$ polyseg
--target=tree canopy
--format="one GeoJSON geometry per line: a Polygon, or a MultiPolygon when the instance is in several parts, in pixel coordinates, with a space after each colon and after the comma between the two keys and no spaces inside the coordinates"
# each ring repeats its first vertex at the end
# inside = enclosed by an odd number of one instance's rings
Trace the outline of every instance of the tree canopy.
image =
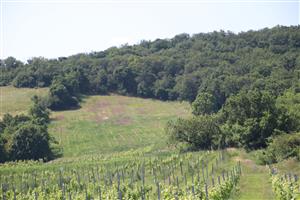
{"type": "Polygon", "coordinates": [[[196,102],[200,104],[210,103],[211,108],[205,112],[217,112],[224,104],[227,98],[238,93],[242,90],[252,90],[256,89],[268,91],[276,97],[282,95],[284,91],[299,84],[300,68],[300,26],[277,26],[273,28],[266,28],[256,31],[249,31],[236,34],[231,32],[217,31],[192,35],[180,34],[170,39],[159,39],[152,41],[143,41],[135,45],[124,45],[120,47],[112,47],[100,52],[82,53],[67,57],[60,57],[56,59],[47,59],[40,57],[33,58],[24,63],[10,57],[1,61],[0,85],[7,85],[12,84],[17,87],[49,87],[61,91],[61,95],[67,97],[65,101],[69,101],[71,105],[64,105],[59,95],[53,95],[52,109],[71,108],[77,103],[74,97],[78,98],[78,94],[104,94],[109,92],[165,100],[185,100],[193,103],[197,96],[201,99],[196,102]],[[205,102],[203,98],[209,94],[214,96],[205,102]]]}
{"type": "Polygon", "coordinates": [[[61,154],[61,149],[54,149],[53,144],[57,142],[49,135],[48,130],[48,125],[50,121],[49,112],[45,103],[42,98],[35,96],[32,98],[33,104],[30,108],[28,115],[21,114],[19,115],[13,116],[9,114],[5,114],[0,122],[0,162],[19,160],[27,160],[31,159],[35,160],[42,159],[46,161],[52,159],[60,154],[61,154]],[[56,152],[53,150],[58,150],[56,152]]]}

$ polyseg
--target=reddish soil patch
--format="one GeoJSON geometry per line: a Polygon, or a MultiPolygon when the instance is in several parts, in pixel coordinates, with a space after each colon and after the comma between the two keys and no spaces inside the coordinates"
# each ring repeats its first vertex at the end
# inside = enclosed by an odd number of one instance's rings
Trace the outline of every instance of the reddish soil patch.
{"type": "Polygon", "coordinates": [[[102,114],[98,113],[100,114],[96,114],[93,119],[95,120],[93,121],[96,121],[98,123],[102,123],[104,121],[109,119],[108,115],[107,117],[106,114],[102,114]]]}
{"type": "Polygon", "coordinates": [[[126,97],[126,99],[124,98],[120,99],[118,99],[118,104],[121,105],[129,105],[130,103],[126,97]]]}
{"type": "Polygon", "coordinates": [[[138,113],[141,114],[146,114],[146,109],[141,107],[142,108],[137,108],[138,113]]]}
{"type": "Polygon", "coordinates": [[[254,165],[255,165],[254,161],[253,161],[249,159],[244,159],[239,157],[235,157],[234,160],[237,161],[241,161],[239,162],[243,163],[247,165],[251,165],[249,164],[254,165]]]}
{"type": "Polygon", "coordinates": [[[115,124],[120,125],[130,125],[132,123],[132,119],[130,117],[126,116],[118,118],[115,122],[115,124]]]}
{"type": "Polygon", "coordinates": [[[124,113],[125,111],[124,107],[119,105],[115,106],[113,106],[110,108],[113,115],[119,115],[124,113]]]}
{"type": "Polygon", "coordinates": [[[103,101],[100,101],[96,102],[96,103],[92,105],[87,108],[89,110],[87,111],[94,112],[98,112],[100,109],[100,111],[106,109],[104,108],[108,108],[111,104],[108,102],[103,101]]]}

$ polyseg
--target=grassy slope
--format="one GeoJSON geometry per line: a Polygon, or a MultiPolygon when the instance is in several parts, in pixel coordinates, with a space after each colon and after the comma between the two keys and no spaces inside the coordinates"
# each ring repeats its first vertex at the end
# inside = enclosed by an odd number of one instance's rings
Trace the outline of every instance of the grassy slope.
{"type": "Polygon", "coordinates": [[[234,159],[234,160],[239,161],[241,162],[242,168],[242,174],[239,185],[239,191],[234,196],[232,199],[237,200],[271,200],[275,199],[274,195],[272,191],[272,185],[271,187],[270,177],[268,173],[268,168],[265,166],[261,166],[256,164],[253,160],[249,159],[249,155],[247,154],[243,151],[239,151],[234,159]]]}
{"type": "Polygon", "coordinates": [[[39,95],[43,96],[47,94],[48,90],[47,88],[30,89],[28,88],[20,89],[9,86],[5,87],[0,87],[0,116],[4,116],[2,115],[8,112],[14,115],[17,114],[26,112],[28,110],[31,103],[31,100],[30,100],[33,95],[39,95]]]}
{"type": "MultiPolygon", "coordinates": [[[[189,115],[190,111],[190,107],[187,103],[173,102],[164,102],[156,100],[138,98],[112,95],[113,96],[89,96],[84,98],[80,109],[67,111],[52,112],[51,118],[53,119],[49,128],[50,133],[57,139],[64,149],[64,156],[69,157],[73,157],[85,155],[121,152],[121,151],[136,150],[148,148],[153,150],[158,149],[162,149],[166,142],[166,136],[164,133],[164,129],[166,122],[180,116],[184,117],[189,115]]],[[[8,112],[13,114],[24,113],[28,110],[31,103],[30,99],[34,94],[43,95],[47,94],[47,89],[19,89],[12,87],[0,87],[1,95],[1,115],[8,112]]]]}
{"type": "Polygon", "coordinates": [[[171,102],[163,102],[155,100],[120,96],[90,96],[85,98],[81,108],[77,110],[57,112],[52,113],[53,122],[50,127],[50,133],[54,135],[64,148],[64,155],[68,157],[99,153],[107,153],[125,151],[132,149],[144,148],[148,146],[154,149],[165,147],[166,138],[164,131],[165,124],[169,120],[181,116],[187,116],[189,112],[189,106],[187,103],[171,102]]]}

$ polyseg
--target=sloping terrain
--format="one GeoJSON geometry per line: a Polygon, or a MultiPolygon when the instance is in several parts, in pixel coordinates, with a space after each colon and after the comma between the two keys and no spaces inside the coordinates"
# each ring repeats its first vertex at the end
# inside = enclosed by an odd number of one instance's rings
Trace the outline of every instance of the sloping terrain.
{"type": "Polygon", "coordinates": [[[50,126],[50,132],[64,148],[64,157],[75,156],[99,153],[107,153],[125,151],[148,147],[154,150],[166,147],[166,136],[164,132],[165,125],[168,120],[174,119],[180,116],[182,117],[190,115],[189,106],[187,103],[174,102],[164,102],[155,100],[121,96],[115,95],[110,96],[91,96],[84,98],[80,109],[68,111],[53,112],[51,117],[53,121],[50,126]]]}

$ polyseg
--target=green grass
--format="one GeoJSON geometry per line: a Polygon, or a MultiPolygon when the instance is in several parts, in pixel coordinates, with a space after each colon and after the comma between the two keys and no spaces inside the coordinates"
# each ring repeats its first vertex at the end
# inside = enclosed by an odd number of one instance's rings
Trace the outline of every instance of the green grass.
{"type": "Polygon", "coordinates": [[[35,95],[39,95],[44,96],[47,94],[48,90],[47,88],[40,88],[36,89],[22,88],[22,89],[11,87],[13,86],[9,86],[5,87],[0,87],[0,116],[2,116],[6,113],[9,113],[14,115],[27,112],[31,103],[31,97],[35,95]]]}
{"type": "Polygon", "coordinates": [[[272,189],[270,177],[268,172],[268,168],[265,166],[261,166],[256,164],[253,160],[249,159],[249,155],[243,151],[238,151],[236,157],[233,157],[234,160],[239,161],[241,162],[242,170],[242,174],[239,185],[239,190],[234,196],[232,199],[237,200],[271,200],[275,199],[272,189]]]}
{"type": "MultiPolygon", "coordinates": [[[[166,136],[164,132],[165,124],[170,120],[180,117],[185,117],[190,115],[190,107],[188,103],[184,102],[165,102],[149,99],[113,95],[109,96],[89,96],[83,97],[80,109],[74,110],[56,112],[52,112],[51,117],[52,121],[48,130],[56,139],[64,149],[64,157],[73,157],[87,155],[117,153],[132,150],[141,150],[145,148],[150,149],[150,151],[161,150],[166,146],[166,136]]],[[[7,87],[0,87],[1,95],[0,101],[1,111],[1,115],[8,112],[14,115],[27,112],[31,104],[31,97],[34,95],[47,95],[48,88],[38,89],[34,89],[7,87]]]]}
{"type": "Polygon", "coordinates": [[[190,114],[188,103],[172,102],[163,102],[155,100],[113,95],[111,96],[89,96],[84,99],[80,109],[69,111],[53,112],[51,117],[53,120],[50,126],[50,131],[64,148],[64,157],[71,157],[94,154],[102,154],[116,152],[128,151],[132,149],[136,149],[150,147],[154,150],[163,148],[166,143],[166,136],[164,132],[165,125],[167,121],[180,117],[185,117],[190,114]]]}

